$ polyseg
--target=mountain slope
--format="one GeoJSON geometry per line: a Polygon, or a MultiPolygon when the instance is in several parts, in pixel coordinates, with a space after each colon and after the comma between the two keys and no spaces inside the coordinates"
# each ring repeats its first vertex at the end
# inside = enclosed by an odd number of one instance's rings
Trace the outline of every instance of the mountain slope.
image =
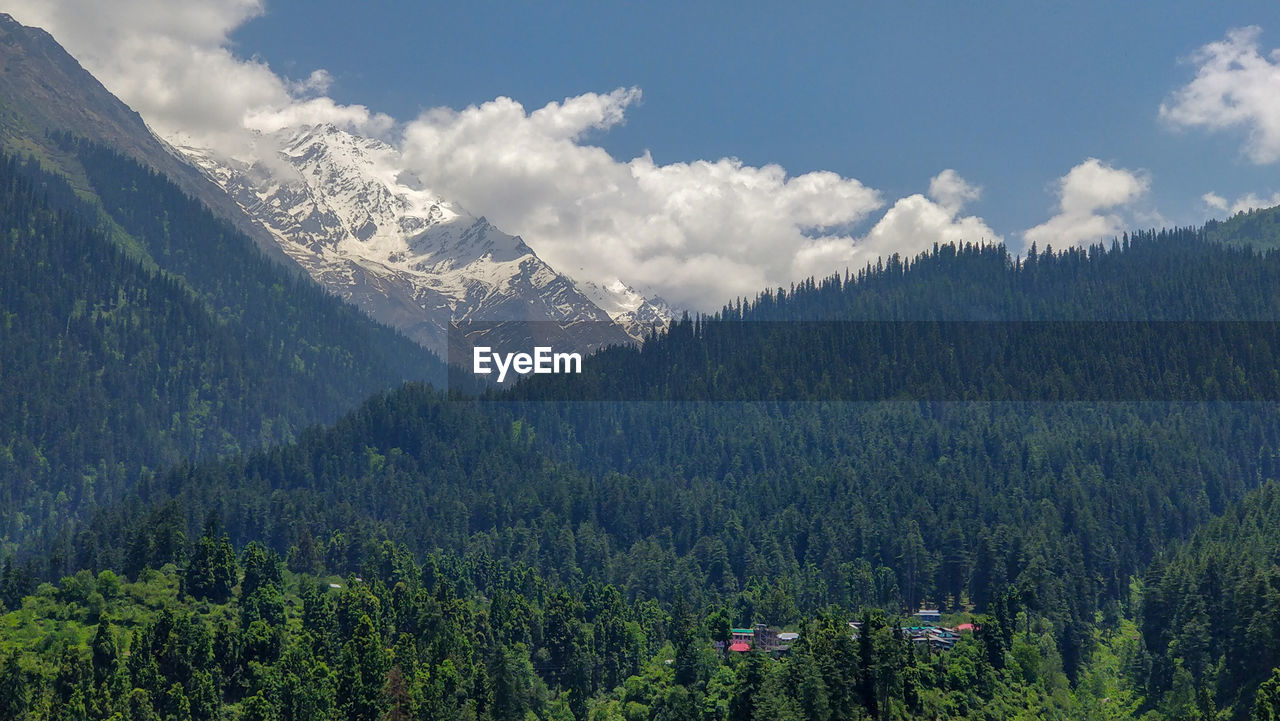
{"type": "Polygon", "coordinates": [[[579,289],[601,308],[634,339],[643,340],[646,335],[656,330],[665,330],[676,316],[676,312],[659,296],[648,297],[618,279],[601,284],[582,280],[578,284],[579,289]]]}
{"type": "Polygon", "coordinates": [[[659,608],[650,601],[628,602],[625,589],[597,584],[554,584],[525,566],[437,553],[420,558],[388,543],[361,548],[354,557],[321,560],[314,545],[285,559],[254,542],[237,555],[226,539],[209,532],[185,570],[171,566],[142,574],[133,583],[114,573],[77,573],[22,598],[22,579],[0,587],[0,601],[13,610],[0,616],[0,646],[13,655],[1,667],[0,717],[38,721],[77,719],[277,719],[284,721],[403,719],[609,719],[848,721],[876,718],[877,709],[892,709],[892,719],[1131,719],[1100,682],[1066,693],[1067,680],[1042,639],[1006,638],[994,617],[973,618],[986,629],[962,634],[954,648],[941,652],[905,645],[892,615],[869,609],[856,615],[864,642],[849,634],[848,615],[833,611],[793,622],[801,631],[786,653],[722,654],[713,649],[732,624],[749,627],[756,617],[794,626],[762,595],[760,608],[659,608]],[[854,683],[871,672],[877,684],[854,683]]]}
{"type": "MultiPolygon", "coordinates": [[[[704,403],[554,402],[452,401],[419,386],[376,397],[332,428],[308,433],[299,443],[224,462],[183,466],[155,476],[130,503],[104,512],[59,558],[93,558],[128,572],[165,563],[171,527],[147,528],[146,508],[170,508],[182,533],[194,534],[207,517],[219,517],[237,542],[266,538],[281,551],[309,536],[328,537],[334,554],[388,536],[422,552],[438,548],[529,564],[550,580],[595,579],[669,602],[681,597],[699,606],[719,606],[790,589],[799,609],[869,606],[917,609],[921,603],[998,612],[1014,587],[1022,603],[1052,622],[1044,629],[1071,676],[1087,658],[1096,611],[1126,598],[1129,578],[1166,547],[1274,473],[1280,426],[1274,404],[1114,403],[704,403]],[[125,537],[136,554],[101,541],[125,537]]],[[[795,292],[737,312],[791,317],[825,308],[838,315],[861,306],[908,318],[930,313],[964,318],[980,297],[995,303],[979,311],[1172,316],[1256,317],[1278,307],[1280,284],[1271,281],[1280,259],[1209,244],[1193,233],[1142,239],[1106,252],[1071,252],[1016,265],[1003,249],[941,248],[911,264],[892,262],[841,285],[804,283],[795,292]],[[1173,294],[1188,299],[1181,307],[1163,304],[1173,294]]],[[[676,376],[702,380],[716,370],[688,360],[743,355],[746,364],[777,356],[735,381],[759,398],[784,374],[816,388],[827,369],[813,366],[814,349],[737,346],[731,334],[714,346],[682,325],[637,355],[643,364],[619,375],[622,382],[643,384],[676,376]]],[[[1041,387],[1051,390],[1062,378],[1046,372],[1041,387]]],[[[1214,380],[1226,384],[1233,371],[1223,367],[1214,380]]],[[[609,352],[588,360],[609,365],[609,352]]]]}
{"type": "Polygon", "coordinates": [[[1204,229],[1137,233],[1112,246],[1014,258],[1001,246],[942,246],[908,261],[895,257],[848,277],[803,281],[788,292],[767,291],[709,317],[680,321],[641,348],[613,348],[587,359],[581,376],[539,375],[514,388],[515,397],[525,400],[997,400],[1269,400],[1280,398],[1280,377],[1275,376],[1273,348],[1280,343],[1280,255],[1211,242],[1204,229]],[[1225,364],[1239,372],[1224,385],[1200,383],[1225,364]]]}
{"type": "Polygon", "coordinates": [[[143,469],[170,465],[182,458],[210,457],[291,439],[307,425],[330,421],[369,394],[411,379],[442,379],[444,366],[423,349],[263,257],[251,241],[166,180],[108,149],[61,137],[62,150],[80,164],[97,204],[85,200],[61,178],[6,156],[0,174],[0,278],[0,334],[0,495],[0,540],[6,545],[34,540],[31,535],[68,523],[84,512],[122,497],[143,469]],[[132,257],[97,228],[103,207],[154,264],[132,257]]]}
{"type": "Polygon", "coordinates": [[[1230,245],[1254,247],[1260,250],[1280,249],[1280,207],[1265,209],[1252,209],[1246,212],[1241,212],[1223,221],[1210,221],[1206,226],[1206,234],[1212,240],[1230,245]]]}
{"type": "Polygon", "coordinates": [[[112,148],[158,172],[254,240],[260,251],[287,267],[296,268],[259,225],[251,220],[219,189],[178,156],[146,126],[142,118],[103,87],[44,30],[22,25],[6,14],[0,12],[0,150],[36,156],[44,166],[64,174],[76,189],[87,194],[86,178],[76,159],[50,141],[50,133],[68,133],[112,148]]]}
{"type": "MultiPolygon", "coordinates": [[[[269,230],[282,249],[320,284],[437,352],[445,351],[451,323],[514,321],[550,322],[561,326],[581,350],[629,342],[644,323],[660,322],[664,309],[622,296],[625,332],[574,281],[550,268],[526,243],[428,190],[420,179],[403,172],[396,149],[380,141],[360,137],[327,124],[286,129],[260,138],[260,146],[274,148],[278,162],[243,162],[196,148],[182,148],[187,157],[269,230]]],[[[613,294],[598,288],[594,298],[609,298],[613,294]]]]}
{"type": "Polygon", "coordinates": [[[1218,706],[1231,711],[1230,718],[1245,718],[1253,705],[1256,691],[1280,666],[1280,572],[1274,560],[1280,555],[1280,486],[1273,481],[1249,494],[1202,528],[1187,543],[1175,548],[1144,574],[1141,628],[1147,653],[1145,683],[1152,701],[1170,707],[1179,698],[1212,699],[1218,706]]]}

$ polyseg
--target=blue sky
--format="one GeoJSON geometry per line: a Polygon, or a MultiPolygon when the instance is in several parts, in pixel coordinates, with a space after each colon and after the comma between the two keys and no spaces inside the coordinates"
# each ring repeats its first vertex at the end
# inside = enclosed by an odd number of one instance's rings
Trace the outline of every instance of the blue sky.
{"type": "Polygon", "coordinates": [[[169,140],[249,161],[272,161],[272,135],[321,121],[384,140],[394,149],[386,162],[421,179],[428,189],[521,236],[552,266],[581,280],[625,282],[691,308],[711,310],[732,297],[865,264],[890,253],[915,254],[941,240],[1002,241],[1019,253],[1029,241],[1058,246],[1105,242],[1127,228],[1198,224],[1242,207],[1280,204],[1280,1],[985,3],[930,2],[870,3],[651,2],[415,3],[260,0],[8,0],[18,20],[48,29],[74,56],[169,140]]]}
{"type": "Polygon", "coordinates": [[[1211,189],[1228,198],[1280,190],[1275,166],[1250,163],[1241,153],[1243,131],[1175,130],[1158,118],[1159,104],[1194,75],[1191,53],[1240,26],[1260,25],[1262,48],[1280,47],[1280,2],[1165,2],[982,3],[928,2],[880,3],[645,2],[617,3],[365,3],[357,12],[347,3],[275,1],[232,35],[240,53],[259,56],[287,75],[326,67],[336,78],[329,95],[404,119],[433,106],[462,107],[506,95],[531,108],[580,93],[638,86],[644,100],[628,111],[626,123],[591,139],[623,160],[649,149],[658,163],[733,156],[753,165],[778,162],[792,174],[824,169],[862,180],[893,198],[924,191],[933,174],[950,167],[985,191],[969,208],[1005,235],[1042,222],[1054,207],[1053,182],[1087,156],[1151,173],[1149,205],[1172,223],[1201,223],[1210,213],[1199,198],[1211,189]]]}

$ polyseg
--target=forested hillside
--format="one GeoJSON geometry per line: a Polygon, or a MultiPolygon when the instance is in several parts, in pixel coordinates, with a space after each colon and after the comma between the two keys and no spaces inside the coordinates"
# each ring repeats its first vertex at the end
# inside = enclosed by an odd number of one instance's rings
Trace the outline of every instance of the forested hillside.
{"type": "MultiPolygon", "coordinates": [[[[355,573],[324,576],[315,560],[291,553],[288,564],[257,542],[238,554],[212,526],[183,565],[144,570],[133,583],[110,572],[82,573],[42,587],[17,610],[0,619],[0,717],[8,719],[227,719],[299,721],[318,719],[464,719],[523,720],[756,719],[831,721],[898,718],[1122,718],[1134,708],[1123,679],[1105,664],[1090,669],[1090,682],[1071,692],[1046,625],[978,616],[978,628],[941,654],[909,641],[892,618],[872,609],[856,614],[856,632],[836,609],[790,621],[799,637],[786,651],[739,653],[723,649],[731,624],[749,616],[731,606],[701,614],[681,600],[665,610],[652,600],[630,600],[615,587],[592,582],[568,588],[520,564],[489,559],[462,561],[445,553],[416,558],[388,543],[369,545],[355,573]]],[[[1131,628],[1103,639],[1110,659],[1131,646],[1131,628]]]]}
{"type": "Polygon", "coordinates": [[[169,466],[184,458],[212,458],[267,444],[290,441],[306,425],[331,420],[372,392],[440,372],[438,360],[262,257],[250,242],[156,175],[107,150],[81,143],[76,145],[108,209],[136,246],[124,248],[99,231],[96,211],[59,178],[15,157],[0,158],[0,333],[0,509],[0,540],[40,547],[35,534],[47,534],[102,505],[120,501],[143,469],[169,466]]]}
{"type": "Polygon", "coordinates": [[[68,148],[64,140],[68,134],[114,150],[151,170],[157,171],[208,207],[219,217],[253,237],[259,249],[286,265],[301,271],[281,252],[264,228],[254,225],[226,194],[183,161],[150,129],[139,114],[115,97],[45,30],[22,25],[4,11],[0,16],[0,151],[36,159],[40,166],[65,178],[86,203],[88,212],[109,225],[107,230],[114,240],[128,243],[128,236],[115,227],[93,194],[92,185],[74,149],[68,148]]]}
{"type": "Polygon", "coordinates": [[[793,288],[762,292],[756,298],[735,302],[718,314],[726,320],[965,320],[988,321],[1073,320],[1276,320],[1280,305],[1275,285],[1280,278],[1280,257],[1256,246],[1246,227],[1229,233],[1225,224],[1212,223],[1204,227],[1132,232],[1105,245],[1057,250],[1032,246],[1023,257],[1015,257],[1000,245],[947,244],[913,258],[890,257],[851,274],[817,282],[810,280],[793,288]]]}
{"type": "MultiPolygon", "coordinates": [[[[56,617],[83,625],[69,641],[87,649],[90,618],[57,606],[66,599],[40,580],[107,571],[157,584],[156,571],[187,584],[168,601],[178,614],[209,614],[204,630],[237,655],[184,671],[120,675],[113,690],[61,681],[49,646],[16,655],[12,672],[52,714],[75,695],[100,698],[89,717],[147,717],[147,708],[224,708],[230,718],[296,718],[301,697],[338,708],[338,718],[377,718],[401,705],[422,718],[616,717],[635,718],[757,718],[975,718],[1100,716],[1178,718],[1189,687],[1196,710],[1246,713],[1264,671],[1243,655],[1246,673],[1225,684],[1189,661],[1177,632],[1152,627],[1149,600],[1132,592],[1131,578],[1276,473],[1280,413],[1274,403],[1094,402],[809,401],[715,402],[563,401],[564,381],[523,384],[505,396],[469,400],[417,384],[378,394],[331,426],[302,431],[295,441],[245,454],[122,473],[121,497],[72,524],[50,514],[32,521],[44,538],[5,564],[0,600],[18,610],[10,624],[56,617]],[[233,546],[253,545],[255,557],[278,553],[295,573],[361,577],[338,583],[346,600],[368,583],[367,609],[369,628],[352,622],[329,637],[288,617],[326,593],[283,588],[285,615],[236,584],[233,546]],[[894,630],[903,611],[936,604],[955,622],[974,617],[983,630],[940,656],[916,649],[894,630]],[[727,624],[802,628],[799,651],[785,660],[717,655],[710,646],[727,624]],[[443,594],[478,620],[446,634],[474,643],[446,668],[438,622],[423,623],[443,594]],[[590,609],[602,593],[616,599],[618,620],[602,623],[590,609]],[[505,613],[532,621],[505,632],[483,625],[505,613]],[[342,679],[356,657],[373,659],[362,680],[342,679]],[[875,630],[852,651],[847,620],[875,630]],[[429,690],[430,680],[461,673],[451,691],[429,690]],[[1141,613],[1142,635],[1122,619],[1141,613]]],[[[1280,257],[1210,242],[1203,230],[1132,235],[1108,249],[1036,253],[1017,261],[999,247],[952,246],[732,305],[716,317],[687,321],[638,350],[616,349],[591,357],[582,380],[619,391],[708,386],[729,367],[755,368],[731,379],[747,398],[766,398],[785,382],[817,388],[831,372],[815,350],[750,332],[752,323],[802,320],[1267,321],[1280,315],[1280,257]]],[[[158,190],[143,178],[120,184],[119,158],[83,151],[86,168],[101,168],[99,193],[155,261],[193,270],[217,261],[171,244],[180,213],[159,215],[126,199],[158,190]]],[[[215,307],[209,328],[237,327],[244,338],[279,338],[251,309],[220,309],[217,301],[257,291],[169,281],[194,309],[215,307]]],[[[1250,388],[1275,380],[1259,371],[1266,344],[1250,349],[1253,366],[1230,363],[1164,369],[1173,386],[1250,388]]],[[[1082,380],[1050,366],[1023,381],[1045,398],[1082,380]]],[[[1151,349],[1118,344],[1107,357],[1117,370],[1138,367],[1151,349]]],[[[77,678],[89,678],[83,650],[65,654],[77,678]]],[[[138,615],[129,601],[111,613],[138,615]]]]}
{"type": "MultiPolygon", "coordinates": [[[[1077,677],[1089,653],[1097,611],[1116,615],[1128,602],[1128,579],[1164,549],[1275,472],[1276,410],[1271,404],[1101,403],[513,403],[449,400],[429,388],[414,387],[375,398],[331,429],[311,431],[294,444],[252,454],[243,460],[192,464],[145,476],[130,502],[102,512],[76,536],[56,544],[54,577],[78,568],[119,569],[130,575],[180,559],[207,516],[220,516],[237,544],[260,539],[280,552],[317,544],[334,569],[349,570],[352,544],[388,536],[420,553],[445,548],[469,556],[517,560],[562,583],[611,582],[631,598],[684,599],[698,607],[745,603],[768,622],[787,623],[832,604],[847,608],[878,607],[894,612],[926,603],[985,612],[1006,589],[1049,623],[1068,675],[1077,677]]],[[[1267,280],[1277,260],[1205,243],[1197,233],[1142,236],[1110,250],[1044,255],[1020,264],[995,248],[942,248],[909,264],[893,262],[840,283],[816,284],[762,299],[700,326],[739,325],[735,312],[813,317],[823,298],[881,304],[906,318],[939,311],[932,290],[939,277],[954,277],[951,314],[961,316],[998,280],[1011,289],[984,312],[1059,309],[1080,283],[1115,301],[1103,308],[1158,317],[1264,317],[1278,300],[1267,280]],[[1179,308],[1161,301],[1176,296],[1190,299],[1179,308]],[[1179,258],[1176,274],[1159,257],[1179,258]]],[[[769,364],[739,383],[768,385],[783,371],[813,379],[823,369],[769,364]]],[[[700,336],[681,327],[653,347],[697,349],[700,336]]],[[[699,367],[654,361],[659,371],[698,378],[699,367]]],[[[1228,383],[1234,370],[1225,367],[1215,382],[1228,383]]]]}
{"type": "Polygon", "coordinates": [[[797,405],[565,411],[582,425],[560,430],[611,470],[586,471],[539,453],[538,426],[521,420],[477,422],[474,408],[421,389],[376,400],[331,430],[306,436],[299,444],[254,455],[245,462],[184,466],[145,483],[140,501],[108,512],[57,555],[70,567],[121,568],[128,573],[180,560],[182,544],[209,512],[220,515],[238,541],[263,538],[281,551],[318,541],[332,566],[346,571],[352,544],[385,533],[421,552],[440,547],[528,563],[550,579],[611,581],[631,597],[685,598],[699,606],[746,602],[770,622],[784,622],[831,604],[899,610],[929,603],[984,610],[1010,585],[1029,606],[1053,619],[1066,666],[1073,674],[1085,657],[1095,611],[1127,601],[1127,576],[1274,470],[1275,410],[1164,406],[797,405]]]}
{"type": "Polygon", "coordinates": [[[1002,246],[943,246],[909,260],[894,257],[853,274],[809,281],[731,304],[713,316],[686,320],[639,349],[615,348],[591,358],[582,377],[534,376],[510,395],[525,400],[1276,400],[1280,394],[1273,356],[1280,345],[1280,254],[1214,243],[1207,228],[1130,234],[1110,246],[1042,253],[1033,248],[1025,258],[1013,258],[1002,246]]]}
{"type": "MultiPolygon", "coordinates": [[[[1152,693],[1176,695],[1189,686],[1240,716],[1249,711],[1258,688],[1274,675],[1280,679],[1280,573],[1280,485],[1269,483],[1196,532],[1191,542],[1159,560],[1145,573],[1141,628],[1144,642],[1151,655],[1147,681],[1152,693]]],[[[1269,698],[1259,719],[1275,718],[1280,712],[1280,681],[1273,681],[1269,698]]]]}
{"type": "Polygon", "coordinates": [[[1223,221],[1209,221],[1204,229],[1209,240],[1237,246],[1261,249],[1271,249],[1280,248],[1280,208],[1258,208],[1238,213],[1223,221]]]}

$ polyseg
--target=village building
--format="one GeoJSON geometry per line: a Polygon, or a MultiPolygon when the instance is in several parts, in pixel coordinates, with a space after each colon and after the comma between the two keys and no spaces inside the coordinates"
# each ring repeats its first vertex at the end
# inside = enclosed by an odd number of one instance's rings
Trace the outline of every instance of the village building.
{"type": "Polygon", "coordinates": [[[941,614],[938,608],[922,608],[914,614],[914,617],[919,619],[925,623],[941,623],[941,614]]]}
{"type": "Polygon", "coordinates": [[[754,636],[753,647],[762,650],[771,651],[777,648],[778,644],[778,633],[777,629],[771,629],[765,624],[756,624],[754,628],[754,636]]]}
{"type": "Polygon", "coordinates": [[[731,628],[729,643],[717,642],[717,648],[739,653],[755,650],[778,654],[784,654],[789,650],[790,644],[799,638],[799,633],[793,632],[782,632],[765,624],[757,624],[752,628],[731,628]]]}

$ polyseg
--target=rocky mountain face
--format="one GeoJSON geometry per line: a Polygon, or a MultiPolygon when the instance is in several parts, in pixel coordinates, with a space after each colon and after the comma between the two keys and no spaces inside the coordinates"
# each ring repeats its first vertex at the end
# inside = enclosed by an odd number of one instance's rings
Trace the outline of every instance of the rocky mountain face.
{"type": "Polygon", "coordinates": [[[179,150],[249,214],[267,228],[282,250],[324,287],[436,352],[459,352],[450,343],[450,329],[462,327],[461,337],[490,332],[494,323],[537,323],[556,328],[562,342],[580,351],[634,341],[655,325],[664,326],[671,312],[660,300],[652,302],[624,285],[579,284],[548,266],[525,242],[433,193],[421,180],[403,170],[397,150],[386,142],[358,136],[328,124],[291,128],[260,137],[260,155],[271,159],[248,161],[221,157],[207,150],[183,147],[179,150]]]}
{"type": "Polygon", "coordinates": [[[676,312],[661,296],[647,296],[619,280],[615,279],[602,284],[586,281],[579,282],[578,287],[633,338],[641,341],[645,334],[655,330],[665,329],[676,316],[676,312]]]}

